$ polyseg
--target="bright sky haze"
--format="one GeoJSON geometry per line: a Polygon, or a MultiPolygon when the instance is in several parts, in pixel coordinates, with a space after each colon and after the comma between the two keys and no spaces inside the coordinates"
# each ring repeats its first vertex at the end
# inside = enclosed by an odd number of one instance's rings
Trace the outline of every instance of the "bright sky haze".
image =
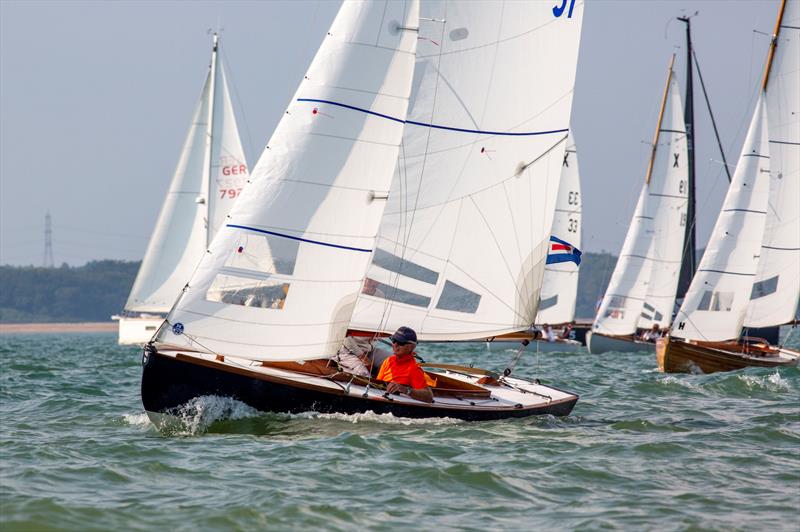
{"type": "MultiPolygon", "coordinates": [[[[77,265],[96,259],[141,260],[156,221],[207,72],[211,48],[210,28],[221,28],[222,54],[229,76],[242,139],[250,168],[255,164],[338,10],[338,1],[127,1],[101,2],[0,0],[0,264],[41,265],[44,257],[44,222],[47,211],[52,215],[54,263],[77,265]]],[[[584,251],[618,253],[645,173],[670,56],[677,52],[676,72],[685,97],[685,29],[674,17],[699,12],[692,20],[693,40],[729,164],[736,162],[752,112],[779,0],[621,0],[589,0],[586,4],[572,118],[581,171],[584,251]]],[[[705,246],[728,186],[698,81],[695,77],[698,244],[705,246]]],[[[557,0],[540,0],[556,6],[557,0]]]]}

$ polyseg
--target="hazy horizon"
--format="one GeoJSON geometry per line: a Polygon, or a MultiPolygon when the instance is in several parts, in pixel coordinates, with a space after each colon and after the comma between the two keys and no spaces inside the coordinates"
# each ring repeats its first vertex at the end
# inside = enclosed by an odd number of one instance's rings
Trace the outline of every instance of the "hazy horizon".
{"type": "MultiPolygon", "coordinates": [[[[242,139],[250,168],[255,163],[338,9],[339,2],[300,1],[296,2],[91,2],[2,0],[0,12],[0,264],[41,265],[44,257],[44,221],[47,211],[52,215],[54,264],[79,265],[94,259],[141,260],[161,206],[207,70],[211,43],[208,28],[222,28],[222,54],[229,73],[242,139]]],[[[598,1],[586,5],[572,122],[578,149],[583,195],[583,251],[618,254],[644,175],[670,54],[677,51],[676,72],[685,97],[684,26],[673,18],[700,11],[692,21],[693,39],[729,163],[735,164],[750,116],[778,6],[778,0],[728,2],[675,0],[646,2],[598,1]]],[[[705,108],[699,80],[695,78],[698,245],[704,248],[728,185],[705,108]]]]}

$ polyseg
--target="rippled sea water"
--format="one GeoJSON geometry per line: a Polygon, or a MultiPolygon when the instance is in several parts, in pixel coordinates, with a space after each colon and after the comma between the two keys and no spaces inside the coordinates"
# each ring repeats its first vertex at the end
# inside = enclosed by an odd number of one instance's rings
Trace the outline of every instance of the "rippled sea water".
{"type": "MultiPolygon", "coordinates": [[[[157,432],[144,413],[139,395],[141,353],[137,348],[117,346],[113,334],[0,335],[0,530],[198,530],[438,528],[473,529],[800,530],[800,369],[757,369],[708,375],[666,375],[657,373],[654,354],[536,354],[534,347],[514,373],[536,378],[582,395],[571,416],[564,418],[542,417],[492,422],[461,422],[453,420],[411,420],[373,415],[264,414],[229,399],[204,398],[180,433],[165,436],[157,432]]],[[[503,368],[514,354],[510,346],[477,344],[422,346],[421,356],[443,362],[471,362],[495,369],[503,368]]]]}

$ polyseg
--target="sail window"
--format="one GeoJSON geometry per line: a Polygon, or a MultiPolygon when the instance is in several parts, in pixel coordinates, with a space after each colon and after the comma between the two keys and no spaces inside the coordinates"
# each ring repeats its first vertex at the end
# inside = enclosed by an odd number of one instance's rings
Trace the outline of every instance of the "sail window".
{"type": "Polygon", "coordinates": [[[710,311],[731,311],[734,296],[734,292],[727,292],[705,291],[697,308],[697,310],[710,311]]]}
{"type": "Polygon", "coordinates": [[[375,265],[387,270],[417,280],[434,285],[438,282],[439,273],[380,249],[376,249],[374,253],[372,261],[375,265]]]}
{"type": "Polygon", "coordinates": [[[230,254],[225,264],[226,267],[242,269],[265,273],[273,273],[292,276],[295,265],[300,241],[277,236],[258,234],[242,231],[232,245],[230,254]]]}
{"type": "Polygon", "coordinates": [[[423,307],[430,306],[431,298],[394,287],[390,285],[376,281],[370,278],[366,278],[362,289],[362,293],[368,295],[414,306],[423,307]]]}
{"type": "Polygon", "coordinates": [[[542,300],[541,299],[538,310],[541,311],[551,308],[557,305],[558,301],[558,296],[557,294],[553,296],[542,300]]]}
{"type": "Polygon", "coordinates": [[[608,305],[604,314],[604,318],[620,319],[624,318],[625,312],[625,307],[626,297],[617,295],[613,296],[610,296],[608,305]]]}
{"type": "Polygon", "coordinates": [[[290,285],[281,281],[239,277],[223,273],[217,275],[206,294],[206,299],[210,301],[242,306],[269,309],[283,309],[290,285]]]}
{"type": "Polygon", "coordinates": [[[437,309],[446,310],[469,313],[476,313],[482,296],[450,281],[446,281],[440,297],[436,306],[437,309]]]}
{"type": "Polygon", "coordinates": [[[777,291],[778,280],[779,276],[775,276],[764,280],[756,282],[753,285],[750,299],[752,300],[767,296],[777,291]]]}

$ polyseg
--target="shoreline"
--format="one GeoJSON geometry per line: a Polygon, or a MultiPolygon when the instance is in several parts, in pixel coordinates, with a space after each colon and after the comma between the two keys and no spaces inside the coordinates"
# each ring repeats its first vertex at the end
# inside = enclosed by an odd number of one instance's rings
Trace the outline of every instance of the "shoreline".
{"type": "Polygon", "coordinates": [[[73,322],[53,323],[0,323],[0,334],[37,333],[67,333],[74,332],[78,333],[95,332],[114,332],[118,331],[118,323],[109,321],[111,322],[81,322],[77,323],[73,322]]]}

